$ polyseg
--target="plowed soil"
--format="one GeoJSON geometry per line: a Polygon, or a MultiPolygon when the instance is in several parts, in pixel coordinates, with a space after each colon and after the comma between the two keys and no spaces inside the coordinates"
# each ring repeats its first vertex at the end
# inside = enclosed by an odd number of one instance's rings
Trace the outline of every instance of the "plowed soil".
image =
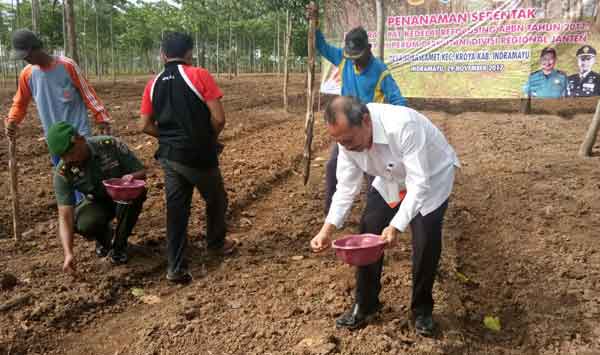
{"type": "MultiPolygon", "coordinates": [[[[399,244],[386,252],[382,311],[372,323],[358,331],[335,330],[334,319],[352,303],[353,269],[340,263],[331,251],[317,255],[310,252],[307,244],[323,223],[323,171],[330,145],[319,113],[315,127],[314,154],[309,185],[303,186],[301,165],[304,136],[304,76],[291,77],[291,106],[288,113],[281,109],[281,78],[264,75],[218,80],[224,92],[227,117],[221,165],[230,202],[228,234],[242,242],[236,255],[224,258],[205,255],[199,236],[204,229],[203,202],[196,195],[189,230],[189,253],[194,281],[186,287],[169,285],[165,279],[165,210],[162,171],[152,157],[157,143],[137,131],[138,108],[145,79],[94,83],[115,121],[115,135],[125,140],[149,168],[149,197],[130,243],[130,264],[116,267],[94,255],[93,244],[76,237],[77,278],[61,273],[62,251],[57,235],[56,207],[50,177],[51,166],[34,107],[19,131],[18,147],[21,223],[25,232],[21,244],[12,242],[9,176],[5,168],[0,173],[0,354],[262,354],[600,354],[600,245],[597,238],[600,227],[600,157],[578,158],[577,151],[591,119],[596,100],[535,103],[533,115],[520,115],[517,102],[486,103],[410,101],[444,131],[462,161],[445,223],[443,258],[435,288],[437,333],[433,339],[417,337],[409,323],[410,275],[410,234],[405,234],[399,244]],[[485,316],[499,317],[501,329],[495,332],[484,325],[485,316]]],[[[0,114],[6,114],[14,90],[0,87],[0,114]]],[[[341,235],[357,229],[361,205],[359,201],[341,235]]],[[[7,167],[7,144],[3,135],[0,142],[1,166],[7,167]]]]}

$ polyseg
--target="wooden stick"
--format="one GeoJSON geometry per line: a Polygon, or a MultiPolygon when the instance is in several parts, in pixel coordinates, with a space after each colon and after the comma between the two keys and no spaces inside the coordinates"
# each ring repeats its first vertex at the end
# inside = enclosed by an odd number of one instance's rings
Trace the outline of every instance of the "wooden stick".
{"type": "Polygon", "coordinates": [[[592,149],[596,141],[597,136],[600,129],[600,99],[597,105],[596,110],[591,123],[589,127],[584,140],[579,150],[579,156],[583,157],[587,157],[591,156],[592,149]]]}
{"type": "Polygon", "coordinates": [[[16,156],[16,138],[9,138],[9,167],[11,190],[12,203],[13,217],[13,234],[15,241],[19,242],[21,238],[19,224],[19,208],[18,185],[18,168],[16,156]]]}
{"type": "Polygon", "coordinates": [[[528,98],[522,99],[521,98],[520,107],[520,112],[523,114],[529,115],[531,112],[531,96],[526,97],[528,98]]]}
{"type": "MultiPolygon", "coordinates": [[[[315,67],[315,42],[316,20],[312,15],[309,21],[308,44],[308,61],[307,94],[307,110],[305,126],[305,132],[306,136],[303,155],[304,161],[304,185],[306,185],[308,181],[310,173],[310,166],[312,158],[312,153],[311,149],[313,136],[314,118],[314,96],[313,87],[315,67]]],[[[311,2],[310,6],[315,7],[314,2],[311,2]]]]}

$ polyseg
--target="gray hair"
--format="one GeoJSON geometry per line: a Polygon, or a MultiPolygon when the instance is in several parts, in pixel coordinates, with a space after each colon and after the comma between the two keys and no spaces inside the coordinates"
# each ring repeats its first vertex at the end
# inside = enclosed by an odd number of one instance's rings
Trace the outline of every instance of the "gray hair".
{"type": "Polygon", "coordinates": [[[335,124],[338,115],[342,113],[345,115],[350,126],[361,126],[364,114],[369,114],[367,106],[354,97],[350,96],[337,96],[328,104],[325,110],[324,117],[327,124],[335,124]]]}

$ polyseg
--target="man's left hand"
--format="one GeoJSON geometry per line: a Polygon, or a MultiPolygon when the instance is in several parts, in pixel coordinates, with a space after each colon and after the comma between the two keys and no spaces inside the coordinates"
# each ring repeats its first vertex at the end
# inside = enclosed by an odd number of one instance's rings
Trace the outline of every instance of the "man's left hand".
{"type": "Polygon", "coordinates": [[[381,235],[381,238],[387,243],[391,246],[393,246],[396,240],[396,238],[400,233],[400,231],[394,227],[390,225],[384,229],[381,235]]]}
{"type": "Polygon", "coordinates": [[[110,123],[111,122],[101,122],[97,124],[97,127],[99,135],[112,135],[112,127],[110,123]]]}

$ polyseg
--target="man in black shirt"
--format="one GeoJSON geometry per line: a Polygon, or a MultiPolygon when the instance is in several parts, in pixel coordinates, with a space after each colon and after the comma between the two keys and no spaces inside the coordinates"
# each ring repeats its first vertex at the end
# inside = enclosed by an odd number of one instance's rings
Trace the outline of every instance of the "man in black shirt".
{"type": "Polygon", "coordinates": [[[197,188],[206,202],[207,234],[206,238],[208,249],[224,254],[231,254],[235,249],[235,241],[225,239],[226,229],[225,215],[227,207],[227,199],[218,162],[219,144],[217,139],[225,124],[224,110],[221,101],[222,93],[207,69],[191,66],[193,42],[189,35],[181,33],[171,33],[165,36],[161,46],[161,56],[165,64],[164,70],[147,84],[142,101],[141,112],[141,125],[143,132],[158,138],[159,147],[155,155],[164,170],[167,207],[168,266],[167,279],[177,283],[189,283],[192,279],[184,256],[187,242],[187,229],[193,189],[197,188]]]}
{"type": "Polygon", "coordinates": [[[592,70],[594,63],[595,65],[596,51],[593,47],[586,45],[578,49],[576,53],[579,69],[579,73],[571,75],[568,78],[567,94],[571,97],[579,97],[600,96],[600,75],[592,70]]]}

